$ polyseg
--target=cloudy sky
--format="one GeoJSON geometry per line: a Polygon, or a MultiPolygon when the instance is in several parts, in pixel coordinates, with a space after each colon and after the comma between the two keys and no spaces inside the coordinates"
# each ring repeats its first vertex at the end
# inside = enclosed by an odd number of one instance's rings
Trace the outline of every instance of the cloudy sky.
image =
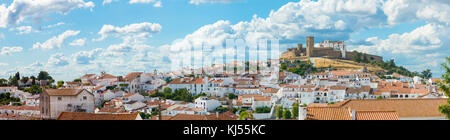
{"type": "Polygon", "coordinates": [[[169,52],[200,42],[220,43],[228,39],[240,39],[253,40],[261,38],[279,38],[281,48],[293,47],[297,43],[304,43],[306,36],[314,35],[317,43],[324,40],[337,40],[346,41],[349,50],[357,50],[382,56],[387,60],[393,58],[399,64],[413,71],[421,71],[429,67],[437,78],[442,72],[440,65],[450,54],[449,43],[450,1],[445,0],[255,0],[65,0],[0,0],[0,78],[6,78],[18,71],[24,76],[35,75],[41,70],[46,70],[57,80],[71,80],[85,73],[98,73],[102,71],[117,75],[122,75],[129,72],[140,71],[152,72],[154,69],[167,70],[172,59],[183,59],[182,55],[174,55],[169,52]]]}

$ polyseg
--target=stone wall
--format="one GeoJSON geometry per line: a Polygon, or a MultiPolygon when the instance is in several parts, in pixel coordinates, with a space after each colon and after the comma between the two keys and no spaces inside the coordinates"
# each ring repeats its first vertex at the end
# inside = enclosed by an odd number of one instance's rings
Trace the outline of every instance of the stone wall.
{"type": "MultiPolygon", "coordinates": [[[[383,57],[369,54],[366,54],[366,57],[370,60],[375,60],[377,62],[383,62],[383,57]]],[[[355,53],[353,52],[346,52],[346,58],[344,59],[351,60],[354,58],[355,53]]]]}

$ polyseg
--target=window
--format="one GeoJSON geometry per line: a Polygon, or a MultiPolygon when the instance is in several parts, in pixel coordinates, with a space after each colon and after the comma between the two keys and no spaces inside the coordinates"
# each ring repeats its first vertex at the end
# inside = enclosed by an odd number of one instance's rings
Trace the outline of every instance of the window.
{"type": "Polygon", "coordinates": [[[59,102],[60,101],[62,100],[62,97],[59,97],[57,98],[59,102]]]}
{"type": "Polygon", "coordinates": [[[87,100],[87,97],[85,96],[83,96],[83,100],[87,100]]]}

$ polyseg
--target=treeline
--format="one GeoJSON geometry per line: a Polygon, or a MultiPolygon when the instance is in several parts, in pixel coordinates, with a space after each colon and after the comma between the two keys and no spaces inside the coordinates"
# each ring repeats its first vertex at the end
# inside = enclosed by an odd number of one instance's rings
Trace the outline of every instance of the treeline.
{"type": "Polygon", "coordinates": [[[11,101],[12,102],[14,103],[13,105],[17,106],[21,106],[20,101],[20,99],[18,98],[11,97],[11,94],[8,92],[4,94],[0,94],[0,105],[9,105],[11,101]]]}
{"type": "Polygon", "coordinates": [[[26,92],[28,92],[34,94],[38,94],[42,92],[42,87],[37,83],[42,80],[47,81],[47,88],[56,88],[56,86],[52,86],[52,84],[56,81],[45,71],[40,71],[37,77],[33,76],[27,77],[28,76],[23,76],[21,77],[19,72],[17,72],[13,75],[8,78],[8,80],[3,78],[0,79],[0,87],[12,86],[13,87],[18,87],[18,89],[23,90],[26,92]],[[22,87],[21,85],[20,83],[22,83],[22,87]],[[24,87],[26,86],[27,88],[24,87]]]}
{"type": "MultiPolygon", "coordinates": [[[[416,72],[412,72],[402,66],[397,66],[395,63],[394,59],[392,59],[388,61],[379,62],[375,61],[372,57],[370,58],[368,58],[366,54],[355,51],[353,51],[354,54],[353,61],[360,63],[366,63],[370,64],[374,66],[378,66],[385,70],[387,70],[387,74],[391,74],[395,73],[406,76],[411,77],[418,76],[424,78],[424,79],[428,79],[432,77],[432,74],[430,69],[427,69],[421,72],[422,73],[416,72]]],[[[380,75],[380,78],[382,78],[385,76],[380,75]]]]}
{"type": "Polygon", "coordinates": [[[315,73],[319,71],[319,70],[312,65],[310,61],[305,62],[298,60],[297,60],[293,62],[282,62],[281,66],[281,70],[285,70],[302,76],[306,74],[313,73],[315,73]]]}
{"type": "MultiPolygon", "coordinates": [[[[151,97],[159,97],[161,98],[174,100],[178,101],[193,102],[194,98],[195,99],[190,92],[186,89],[177,89],[173,91],[171,88],[166,88],[162,91],[164,92],[157,92],[151,95],[151,97]]],[[[200,94],[199,96],[203,95],[207,95],[205,94],[200,94]]]]}

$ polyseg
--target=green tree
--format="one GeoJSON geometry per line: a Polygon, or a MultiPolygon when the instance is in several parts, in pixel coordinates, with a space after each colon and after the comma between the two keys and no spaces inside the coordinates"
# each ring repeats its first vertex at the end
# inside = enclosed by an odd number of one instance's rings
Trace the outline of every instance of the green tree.
{"type": "Polygon", "coordinates": [[[18,79],[14,76],[10,76],[8,84],[10,86],[14,86],[18,87],[18,79]]]}
{"type": "Polygon", "coordinates": [[[142,113],[144,112],[139,112],[140,115],[142,119],[150,119],[152,115],[153,114],[142,113]]]}
{"type": "Polygon", "coordinates": [[[357,52],[358,51],[353,51],[354,56],[353,57],[353,61],[358,62],[358,63],[361,62],[361,53],[357,52]]]}
{"type": "Polygon", "coordinates": [[[427,79],[428,79],[432,78],[432,74],[430,69],[429,69],[422,71],[421,76],[422,74],[422,78],[427,79]]]}
{"type": "Polygon", "coordinates": [[[291,119],[292,115],[290,111],[291,110],[285,109],[284,110],[282,114],[283,115],[283,119],[291,119]]]}
{"type": "Polygon", "coordinates": [[[82,82],[82,80],[78,78],[76,79],[74,79],[73,82],[82,82]]]}
{"type": "Polygon", "coordinates": [[[276,116],[279,120],[280,119],[283,117],[283,106],[279,105],[281,106],[277,106],[276,109],[276,116]]]}
{"type": "Polygon", "coordinates": [[[40,71],[38,75],[37,80],[52,80],[53,78],[47,73],[49,72],[44,71],[40,71]]]}
{"type": "Polygon", "coordinates": [[[36,77],[35,76],[31,76],[30,79],[32,79],[32,83],[30,84],[35,85],[36,83],[36,77]]]}
{"type": "MultiPolygon", "coordinates": [[[[447,57],[446,60],[446,62],[441,64],[444,70],[445,70],[445,74],[442,75],[443,81],[439,83],[439,86],[441,90],[445,93],[447,97],[450,97],[450,61],[450,57],[447,57]]],[[[439,106],[439,111],[444,114],[445,114],[448,119],[450,119],[450,98],[449,98],[447,102],[447,104],[439,106]]]]}
{"type": "Polygon", "coordinates": [[[216,111],[220,113],[227,112],[229,109],[226,107],[225,107],[220,106],[216,108],[216,111]]]}
{"type": "Polygon", "coordinates": [[[27,77],[22,77],[20,80],[21,82],[25,84],[26,83],[28,82],[29,78],[27,77]]]}
{"type": "Polygon", "coordinates": [[[21,73],[17,72],[16,71],[15,76],[14,78],[18,80],[20,80],[20,74],[21,73]]]}
{"type": "Polygon", "coordinates": [[[231,93],[230,94],[229,92],[228,97],[230,100],[237,98],[237,96],[235,94],[231,93]]]}
{"type": "Polygon", "coordinates": [[[292,110],[292,114],[293,118],[297,118],[299,114],[299,104],[297,101],[293,106],[292,110]]]}
{"type": "Polygon", "coordinates": [[[256,113],[270,113],[271,109],[270,107],[257,107],[256,109],[256,113]]]}
{"type": "Polygon", "coordinates": [[[3,78],[1,78],[0,81],[0,87],[5,86],[9,85],[8,84],[8,80],[7,80],[3,78]]]}
{"type": "Polygon", "coordinates": [[[63,86],[64,85],[64,81],[59,81],[58,80],[57,85],[58,88],[63,86]]]}
{"type": "Polygon", "coordinates": [[[241,114],[239,116],[240,120],[245,120],[252,119],[253,118],[253,114],[251,112],[243,111],[239,113],[241,114]]]}
{"type": "Polygon", "coordinates": [[[40,86],[36,85],[33,85],[28,88],[24,89],[25,92],[28,92],[34,94],[38,94],[42,93],[42,88],[40,86]]]}

